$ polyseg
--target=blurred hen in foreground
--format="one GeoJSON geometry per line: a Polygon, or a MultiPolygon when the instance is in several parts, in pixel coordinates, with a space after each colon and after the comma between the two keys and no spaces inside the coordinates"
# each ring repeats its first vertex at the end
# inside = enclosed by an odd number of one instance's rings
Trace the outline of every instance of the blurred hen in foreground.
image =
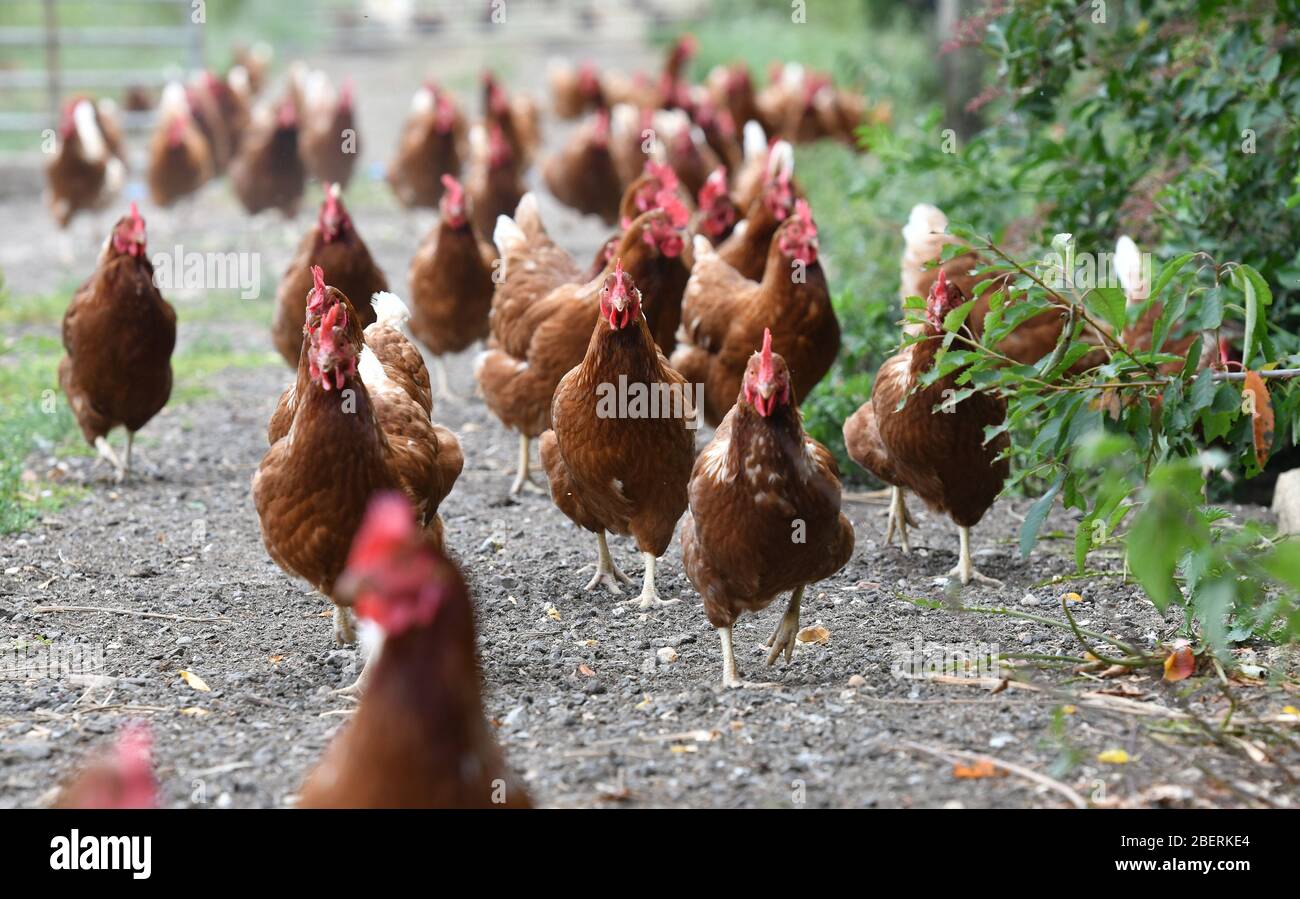
{"type": "Polygon", "coordinates": [[[60,788],[54,807],[62,809],[150,809],[158,807],[158,786],[152,764],[152,739],[148,726],[137,721],[122,728],[111,752],[92,760],[60,788]]]}
{"type": "Polygon", "coordinates": [[[305,808],[530,808],[531,800],[505,764],[490,731],[482,705],[473,611],[464,578],[438,545],[413,519],[411,506],[403,495],[389,493],[374,498],[354,540],[337,590],[340,600],[352,604],[365,629],[377,629],[381,641],[373,653],[367,688],[355,715],[306,779],[297,804],[305,808]]]}

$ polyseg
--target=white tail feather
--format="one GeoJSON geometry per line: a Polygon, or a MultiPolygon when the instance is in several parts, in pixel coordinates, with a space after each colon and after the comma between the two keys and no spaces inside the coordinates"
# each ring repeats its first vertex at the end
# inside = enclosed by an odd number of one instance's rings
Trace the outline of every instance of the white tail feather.
{"type": "Polygon", "coordinates": [[[417,114],[423,114],[431,112],[435,106],[435,98],[433,93],[427,86],[421,86],[415,93],[412,98],[411,105],[411,112],[417,114]]]}
{"type": "Polygon", "coordinates": [[[505,260],[512,251],[526,242],[526,234],[511,217],[504,215],[499,215],[493,233],[493,242],[501,259],[505,260]]]}
{"type": "Polygon", "coordinates": [[[372,299],[372,305],[376,314],[376,324],[382,325],[398,329],[408,321],[410,316],[409,308],[396,294],[385,291],[374,292],[372,299]]]}
{"type": "Polygon", "coordinates": [[[107,154],[107,146],[96,120],[95,109],[89,100],[80,100],[74,108],[74,124],[81,146],[84,158],[91,162],[98,162],[104,159],[107,154]]]}
{"type": "Polygon", "coordinates": [[[615,135],[622,136],[635,132],[639,122],[639,115],[635,107],[627,103],[617,103],[611,109],[611,130],[615,135]]]}
{"type": "Polygon", "coordinates": [[[704,235],[696,234],[693,239],[693,247],[694,261],[698,263],[702,260],[715,253],[712,243],[704,235]]]}
{"type": "Polygon", "coordinates": [[[743,127],[743,151],[745,160],[758,159],[767,153],[768,146],[767,137],[761,124],[755,120],[749,120],[743,127]]]}
{"type": "Polygon", "coordinates": [[[778,172],[784,175],[787,179],[793,175],[794,167],[794,159],[793,148],[788,141],[780,140],[773,145],[768,163],[768,178],[774,177],[778,172]]]}
{"type": "Polygon", "coordinates": [[[1141,254],[1135,242],[1125,234],[1118,239],[1114,255],[1114,269],[1130,303],[1142,302],[1149,296],[1150,288],[1144,273],[1141,254]]]}

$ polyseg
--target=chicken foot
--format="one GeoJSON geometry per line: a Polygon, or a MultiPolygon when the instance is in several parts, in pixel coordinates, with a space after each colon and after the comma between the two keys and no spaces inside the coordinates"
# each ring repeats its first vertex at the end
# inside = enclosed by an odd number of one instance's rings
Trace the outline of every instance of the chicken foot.
{"type": "Polygon", "coordinates": [[[530,439],[527,435],[520,434],[520,452],[518,473],[509,491],[510,496],[517,495],[526,488],[536,492],[547,492],[530,478],[530,455],[529,451],[530,439]]]}
{"type": "Polygon", "coordinates": [[[100,456],[106,460],[115,470],[115,482],[120,483],[125,480],[129,464],[131,440],[132,436],[128,431],[126,463],[121,460],[111,446],[105,436],[96,437],[94,445],[100,456]]]}
{"type": "Polygon", "coordinates": [[[778,685],[774,683],[755,683],[742,680],[739,675],[735,659],[731,626],[717,627],[717,630],[720,638],[723,658],[723,675],[722,684],[724,689],[751,688],[770,688],[778,685]]]}
{"type": "Polygon", "coordinates": [[[765,644],[772,648],[767,658],[767,665],[771,667],[784,650],[787,665],[791,662],[799,626],[800,608],[804,588],[802,584],[792,592],[787,608],[776,628],[765,644]]]}
{"type": "Polygon", "coordinates": [[[331,690],[330,694],[354,700],[358,700],[368,685],[370,676],[382,647],[382,636],[378,639],[373,641],[375,645],[367,652],[364,638],[359,643],[364,657],[361,671],[356,679],[351,685],[331,690]]]}
{"type": "Polygon", "coordinates": [[[643,588],[641,594],[634,599],[625,602],[630,605],[634,605],[640,609],[648,609],[654,606],[660,606],[673,605],[679,603],[681,599],[666,600],[662,599],[657,591],[655,584],[656,557],[651,552],[643,552],[642,555],[645,561],[645,571],[643,579],[643,588]]]}
{"type": "Polygon", "coordinates": [[[901,552],[906,555],[910,553],[910,546],[908,538],[908,526],[917,524],[911,516],[906,506],[902,487],[892,487],[885,541],[886,545],[890,544],[896,529],[899,535],[901,552]]]}
{"type": "Polygon", "coordinates": [[[987,576],[975,570],[971,557],[970,546],[970,527],[960,527],[960,549],[958,565],[946,573],[948,577],[956,576],[960,578],[962,584],[967,585],[973,580],[978,583],[993,587],[999,587],[1003,586],[1001,581],[987,576]]]}
{"type": "Polygon", "coordinates": [[[589,592],[598,586],[603,586],[615,594],[621,595],[623,592],[618,583],[631,583],[632,579],[619,569],[612,559],[604,530],[597,532],[598,548],[598,559],[595,573],[584,589],[589,592]]]}

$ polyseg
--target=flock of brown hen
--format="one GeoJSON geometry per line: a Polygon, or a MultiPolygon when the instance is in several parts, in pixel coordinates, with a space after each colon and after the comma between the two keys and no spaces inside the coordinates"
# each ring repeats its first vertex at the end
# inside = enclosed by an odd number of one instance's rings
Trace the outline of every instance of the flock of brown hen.
{"type": "MultiPolygon", "coordinates": [[[[549,73],[555,112],[583,120],[539,167],[546,187],[562,203],[605,220],[613,232],[592,261],[575,260],[551,239],[523,178],[540,154],[538,107],[484,76],[481,119],[471,125],[450,93],[429,82],[416,92],[387,179],[402,205],[439,208],[439,223],[415,249],[409,272],[410,309],[392,293],[342,201],[357,149],[351,89],[295,67],[283,99],[249,110],[266,74],[251,58],[223,78],[208,75],[163,91],[147,177],[154,203],[168,205],[225,170],[244,207],[295,213],[309,174],[327,183],[325,200],[279,284],[272,337],[295,376],[268,422],[268,450],[251,487],[268,554],[287,572],[306,580],[333,603],[336,639],[370,647],[360,679],[341,692],[360,696],[359,709],[302,788],[300,806],[527,806],[530,800],[506,769],[483,714],[471,605],[463,577],[445,552],[438,510],[461,472],[463,457],[455,435],[432,421],[435,388],[413,335],[436,360],[437,394],[451,396],[440,357],[485,341],[474,372],[485,405],[521,442],[513,494],[530,485],[531,443],[537,439],[553,502],[573,523],[595,535],[598,555],[588,590],[630,582],[608,551],[607,533],[632,537],[645,562],[638,608],[662,606],[654,573],[680,522],[684,567],[721,639],[724,686],[742,686],[731,639],[734,620],[790,592],[787,609],[769,640],[768,664],[793,653],[805,588],[843,568],[855,546],[836,462],[802,427],[798,403],[829,372],[841,344],[812,210],[794,176],[793,142],[825,138],[849,141],[870,112],[862,98],[793,63],[778,68],[760,92],[744,66],[721,67],[700,85],[683,76],[694,45],[688,37],[674,45],[658,80],[555,65],[549,73]],[[694,433],[701,419],[717,429],[698,454],[694,433]]],[[[978,392],[950,409],[938,409],[957,375],[918,387],[940,344],[944,316],[968,297],[973,256],[958,257],[937,268],[946,223],[933,207],[918,207],[906,233],[902,292],[928,297],[923,334],[882,366],[872,396],[843,426],[852,457],[895,489],[890,521],[907,548],[905,488],[960,526],[959,580],[984,579],[970,564],[969,530],[991,506],[1006,476],[1005,435],[986,443],[984,430],[1004,417],[1002,400],[978,392]]],[[[61,383],[87,439],[126,477],[132,437],[169,399],[176,315],[154,285],[142,217],[135,205],[113,228],[95,271],[76,293],[65,317],[61,383]],[[120,462],[105,437],[118,424],[128,429],[126,459],[120,462]]],[[[61,221],[104,200],[120,138],[92,100],[71,103],[49,174],[52,208],[61,221]]],[[[139,803],[142,738],[132,732],[122,784],[93,792],[100,804],[139,803]]],[[[1047,320],[1028,330],[1015,358],[1037,358],[1053,348],[1061,323],[1047,320]]]]}

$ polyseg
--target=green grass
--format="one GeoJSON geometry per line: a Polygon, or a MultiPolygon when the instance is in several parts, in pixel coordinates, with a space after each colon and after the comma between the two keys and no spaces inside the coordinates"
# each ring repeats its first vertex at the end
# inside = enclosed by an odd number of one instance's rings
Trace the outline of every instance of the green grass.
{"type": "MultiPolygon", "coordinates": [[[[82,454],[88,451],[65,399],[58,389],[57,368],[62,348],[56,338],[33,333],[6,340],[0,347],[0,534],[20,530],[43,510],[53,507],[76,492],[22,478],[28,459],[36,452],[46,455],[82,454]]],[[[4,326],[4,316],[0,314],[0,326],[4,326]]]]}
{"type": "Polygon", "coordinates": [[[190,343],[183,353],[178,353],[173,359],[174,384],[170,404],[180,405],[206,397],[213,392],[209,381],[222,372],[235,369],[277,365],[282,360],[271,348],[268,336],[268,349],[263,351],[236,350],[228,337],[219,333],[205,332],[202,336],[190,343]]]}

